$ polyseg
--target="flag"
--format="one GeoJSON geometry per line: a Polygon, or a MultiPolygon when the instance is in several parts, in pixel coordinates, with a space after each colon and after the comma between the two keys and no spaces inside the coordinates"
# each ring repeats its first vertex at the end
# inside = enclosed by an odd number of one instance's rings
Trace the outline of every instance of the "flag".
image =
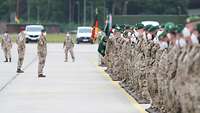
{"type": "Polygon", "coordinates": [[[112,16],[113,15],[109,14],[106,19],[105,24],[104,31],[107,37],[108,36],[110,35],[110,32],[112,28],[112,16]]]}
{"type": "Polygon", "coordinates": [[[98,29],[99,25],[98,16],[98,9],[96,9],[95,21],[94,22],[92,32],[92,37],[91,35],[93,42],[96,41],[97,37],[98,29]]]}
{"type": "Polygon", "coordinates": [[[104,31],[106,35],[106,36],[103,37],[100,41],[98,48],[98,51],[104,58],[106,49],[107,38],[110,34],[110,32],[112,29],[112,16],[110,13],[109,16],[108,14],[105,22],[104,31]]]}
{"type": "Polygon", "coordinates": [[[18,24],[20,24],[20,21],[18,16],[15,16],[15,22],[18,24]]]}
{"type": "Polygon", "coordinates": [[[100,41],[98,48],[98,51],[104,58],[105,54],[106,46],[107,40],[106,42],[106,37],[103,37],[100,41]]]}

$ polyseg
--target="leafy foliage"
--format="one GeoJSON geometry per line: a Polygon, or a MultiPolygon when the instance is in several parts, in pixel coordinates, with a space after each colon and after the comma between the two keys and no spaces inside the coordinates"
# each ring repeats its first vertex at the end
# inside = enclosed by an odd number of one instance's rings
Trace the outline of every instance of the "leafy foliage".
{"type": "MultiPolygon", "coordinates": [[[[42,23],[66,23],[64,24],[73,23],[78,23],[79,20],[81,25],[82,23],[83,25],[83,7],[84,9],[83,2],[84,0],[4,0],[0,0],[0,20],[2,20],[10,22],[11,13],[12,14],[16,12],[16,7],[17,1],[19,2],[19,15],[21,20],[25,20],[22,22],[28,22],[33,23],[37,22],[42,23]]],[[[87,11],[86,15],[87,21],[87,23],[91,25],[93,23],[95,15],[95,9],[98,8],[99,14],[99,18],[101,26],[104,21],[106,14],[111,13],[115,15],[132,14],[183,14],[187,14],[187,9],[189,2],[189,0],[86,0],[87,11]]]]}

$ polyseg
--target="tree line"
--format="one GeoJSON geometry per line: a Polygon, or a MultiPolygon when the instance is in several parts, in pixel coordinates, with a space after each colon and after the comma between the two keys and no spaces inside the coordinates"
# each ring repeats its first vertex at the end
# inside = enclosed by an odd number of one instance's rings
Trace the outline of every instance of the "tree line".
{"type": "MultiPolygon", "coordinates": [[[[83,24],[84,18],[84,0],[0,0],[0,20],[8,22],[13,22],[13,18],[14,18],[16,14],[19,18],[21,22],[28,23],[69,23],[83,24]]],[[[86,2],[86,20],[88,24],[90,24],[94,21],[95,13],[95,9],[97,8],[99,13],[98,14],[100,21],[102,21],[105,19],[107,14],[120,15],[134,15],[143,14],[147,15],[156,14],[171,14],[176,15],[187,14],[188,5],[190,1],[191,0],[85,0],[86,2]]]]}

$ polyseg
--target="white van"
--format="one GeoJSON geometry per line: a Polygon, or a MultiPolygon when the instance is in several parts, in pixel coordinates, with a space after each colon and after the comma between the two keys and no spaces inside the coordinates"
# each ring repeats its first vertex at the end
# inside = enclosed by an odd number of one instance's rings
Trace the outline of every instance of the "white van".
{"type": "Polygon", "coordinates": [[[92,43],[92,38],[91,40],[92,32],[92,27],[78,27],[77,32],[77,37],[76,35],[77,39],[76,40],[78,45],[80,42],[88,42],[92,43]]]}
{"type": "Polygon", "coordinates": [[[142,21],[141,23],[145,26],[150,25],[155,26],[159,26],[160,25],[159,22],[155,21],[142,21]]]}
{"type": "Polygon", "coordinates": [[[28,43],[30,41],[38,41],[39,38],[41,34],[41,30],[45,28],[41,25],[27,25],[25,29],[26,35],[26,42],[28,43]]]}

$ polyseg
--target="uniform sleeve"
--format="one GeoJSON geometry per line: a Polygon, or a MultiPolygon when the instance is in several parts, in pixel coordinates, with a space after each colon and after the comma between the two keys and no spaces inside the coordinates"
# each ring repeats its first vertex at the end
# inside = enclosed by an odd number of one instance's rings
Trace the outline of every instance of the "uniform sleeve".
{"type": "Polygon", "coordinates": [[[66,40],[65,38],[63,45],[64,48],[66,45],[66,40]]]}
{"type": "Polygon", "coordinates": [[[12,37],[9,35],[11,48],[12,48],[12,37]]]}
{"type": "Polygon", "coordinates": [[[43,45],[44,43],[42,37],[40,37],[38,41],[39,46],[40,45],[43,45]]]}
{"type": "Polygon", "coordinates": [[[19,33],[16,38],[16,43],[18,46],[19,42],[19,33]]]}
{"type": "Polygon", "coordinates": [[[71,38],[71,42],[74,46],[74,41],[72,37],[71,38]]]}
{"type": "Polygon", "coordinates": [[[4,41],[2,36],[1,47],[3,47],[4,41]]]}

